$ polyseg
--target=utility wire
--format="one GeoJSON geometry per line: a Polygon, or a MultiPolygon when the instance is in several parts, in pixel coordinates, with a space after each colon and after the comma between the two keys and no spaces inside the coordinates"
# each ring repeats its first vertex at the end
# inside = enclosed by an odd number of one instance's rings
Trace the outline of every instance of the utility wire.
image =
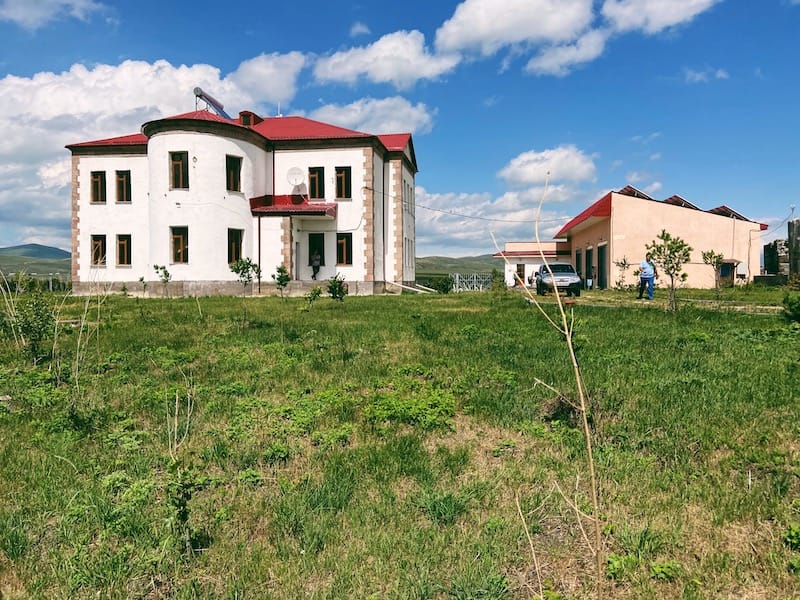
{"type": "MultiPolygon", "coordinates": [[[[433,208],[415,202],[415,206],[421,208],[432,211],[468,219],[480,220],[497,222],[518,223],[535,223],[535,220],[513,219],[505,219],[491,218],[464,214],[442,209],[433,208]]],[[[553,219],[540,221],[540,223],[549,223],[569,220],[571,217],[566,216],[553,219]]]]}

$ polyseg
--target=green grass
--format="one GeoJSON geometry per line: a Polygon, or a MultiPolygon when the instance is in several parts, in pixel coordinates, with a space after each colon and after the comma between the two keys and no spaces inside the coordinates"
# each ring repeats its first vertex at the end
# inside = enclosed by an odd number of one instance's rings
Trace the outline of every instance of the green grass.
{"type": "MultiPolygon", "coordinates": [[[[241,298],[147,300],[121,297],[67,300],[61,320],[87,318],[87,326],[61,328],[55,354],[36,365],[6,337],[0,344],[0,589],[9,598],[147,598],[530,598],[538,586],[517,500],[540,561],[548,597],[587,598],[593,595],[593,563],[570,504],[591,511],[583,440],[571,402],[576,393],[563,341],[518,293],[346,298],[343,304],[323,298],[306,312],[304,299],[248,298],[244,325],[241,298]],[[539,379],[561,391],[560,398],[535,381],[539,379]]],[[[621,292],[586,292],[575,306],[575,340],[589,395],[608,565],[604,577],[606,598],[792,598],[800,588],[796,534],[800,523],[799,330],[768,306],[780,305],[782,292],[736,290],[735,310],[700,291],[683,290],[678,298],[710,301],[682,303],[676,315],[663,311],[663,296],[651,304],[637,303],[621,292]]]]}

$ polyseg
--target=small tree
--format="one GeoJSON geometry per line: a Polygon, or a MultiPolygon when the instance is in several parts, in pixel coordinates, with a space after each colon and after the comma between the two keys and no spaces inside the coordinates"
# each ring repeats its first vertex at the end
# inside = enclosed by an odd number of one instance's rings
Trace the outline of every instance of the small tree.
{"type": "Polygon", "coordinates": [[[316,286],[311,289],[312,290],[303,296],[306,301],[306,306],[303,310],[306,312],[310,311],[313,305],[320,297],[322,293],[322,288],[316,286]]]}
{"type": "Polygon", "coordinates": [[[249,258],[240,258],[229,265],[230,270],[237,275],[239,281],[242,285],[242,305],[243,309],[242,326],[244,326],[246,319],[246,310],[245,297],[248,285],[252,284],[253,279],[256,277],[260,278],[260,267],[249,258]]]}
{"type": "Polygon", "coordinates": [[[165,265],[158,265],[154,265],[154,269],[162,284],[164,291],[164,296],[167,297],[168,295],[168,285],[172,277],[170,273],[165,265]]]}
{"type": "Polygon", "coordinates": [[[248,285],[252,284],[254,278],[260,277],[260,267],[249,258],[240,258],[229,265],[230,270],[237,275],[239,281],[243,287],[242,294],[244,298],[248,285]]]}
{"type": "Polygon", "coordinates": [[[632,266],[630,262],[628,262],[626,257],[623,257],[622,260],[614,261],[615,266],[619,269],[619,276],[615,284],[616,289],[621,290],[626,289],[626,273],[628,269],[632,266]]]}
{"type": "Polygon", "coordinates": [[[705,264],[711,266],[714,272],[715,293],[718,300],[720,297],[720,283],[721,267],[723,259],[723,254],[714,252],[713,250],[702,251],[702,259],[705,264]]]}
{"type": "Polygon", "coordinates": [[[276,273],[272,274],[272,279],[276,281],[276,285],[280,293],[281,298],[284,299],[284,290],[288,285],[291,280],[291,278],[286,267],[283,265],[279,265],[276,269],[276,273]]]}
{"type": "Polygon", "coordinates": [[[646,245],[646,249],[652,256],[661,271],[669,277],[669,310],[676,311],[676,305],[675,290],[678,282],[686,281],[687,274],[682,271],[683,265],[689,262],[692,249],[682,238],[674,236],[663,230],[652,243],[646,245]]]}
{"type": "Polygon", "coordinates": [[[334,277],[330,278],[327,288],[328,293],[331,298],[338,301],[343,302],[344,298],[348,293],[348,287],[344,280],[344,277],[340,274],[336,274],[334,277]]]}

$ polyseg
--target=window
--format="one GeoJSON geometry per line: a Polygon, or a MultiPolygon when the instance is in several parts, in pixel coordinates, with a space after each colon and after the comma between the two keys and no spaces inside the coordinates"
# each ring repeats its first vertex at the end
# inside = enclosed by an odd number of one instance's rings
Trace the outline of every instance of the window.
{"type": "Polygon", "coordinates": [[[325,265],[324,238],[324,233],[309,233],[308,239],[309,241],[309,248],[308,259],[309,267],[311,264],[311,258],[315,253],[318,253],[320,257],[320,265],[325,265]]]}
{"type": "Polygon", "coordinates": [[[91,235],[91,266],[106,266],[106,235],[91,235]]]}
{"type": "Polygon", "coordinates": [[[228,263],[231,264],[241,259],[242,257],[242,245],[244,233],[244,230],[234,229],[228,229],[228,263]]]}
{"type": "Polygon", "coordinates": [[[337,265],[352,265],[352,233],[337,233],[337,265]]]}
{"type": "Polygon", "coordinates": [[[172,263],[188,263],[188,227],[171,227],[172,263]]]}
{"type": "Polygon", "coordinates": [[[131,234],[117,235],[117,266],[131,266],[131,234]]]}
{"type": "Polygon", "coordinates": [[[117,190],[116,201],[119,203],[131,203],[131,174],[130,170],[122,171],[117,170],[116,173],[116,186],[117,190]]]}
{"type": "Polygon", "coordinates": [[[351,199],[351,167],[336,167],[336,199],[351,199]]]}
{"type": "Polygon", "coordinates": [[[309,197],[313,199],[322,199],[325,197],[324,186],[324,167],[309,167],[309,197]]]}
{"type": "Polygon", "coordinates": [[[104,171],[91,172],[91,203],[106,203],[106,175],[104,171]]]}
{"type": "Polygon", "coordinates": [[[516,264],[516,276],[512,285],[517,286],[521,282],[525,282],[525,264],[516,264]]]}
{"type": "Polygon", "coordinates": [[[188,152],[183,151],[181,152],[170,152],[170,177],[171,189],[189,189],[189,183],[188,152]]]}
{"type": "Polygon", "coordinates": [[[226,155],[226,190],[240,192],[241,190],[241,174],[242,158],[234,156],[226,155]]]}

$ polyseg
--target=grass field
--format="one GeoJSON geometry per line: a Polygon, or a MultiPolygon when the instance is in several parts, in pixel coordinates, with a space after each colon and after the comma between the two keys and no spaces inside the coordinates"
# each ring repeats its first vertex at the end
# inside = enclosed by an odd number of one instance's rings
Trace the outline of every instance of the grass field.
{"type": "MultiPolygon", "coordinates": [[[[595,597],[593,557],[576,512],[591,512],[585,446],[571,403],[576,392],[564,341],[519,293],[502,293],[321,299],[308,310],[303,298],[130,299],[44,297],[61,311],[55,351],[36,364],[6,336],[0,344],[0,588],[3,598],[385,598],[579,599],[595,597]]],[[[800,384],[800,330],[781,316],[779,290],[750,290],[717,299],[712,293],[684,291],[678,313],[664,312],[662,292],[655,303],[636,302],[621,292],[585,292],[574,306],[576,349],[588,390],[603,527],[603,598],[798,598],[800,594],[800,384]]]]}

